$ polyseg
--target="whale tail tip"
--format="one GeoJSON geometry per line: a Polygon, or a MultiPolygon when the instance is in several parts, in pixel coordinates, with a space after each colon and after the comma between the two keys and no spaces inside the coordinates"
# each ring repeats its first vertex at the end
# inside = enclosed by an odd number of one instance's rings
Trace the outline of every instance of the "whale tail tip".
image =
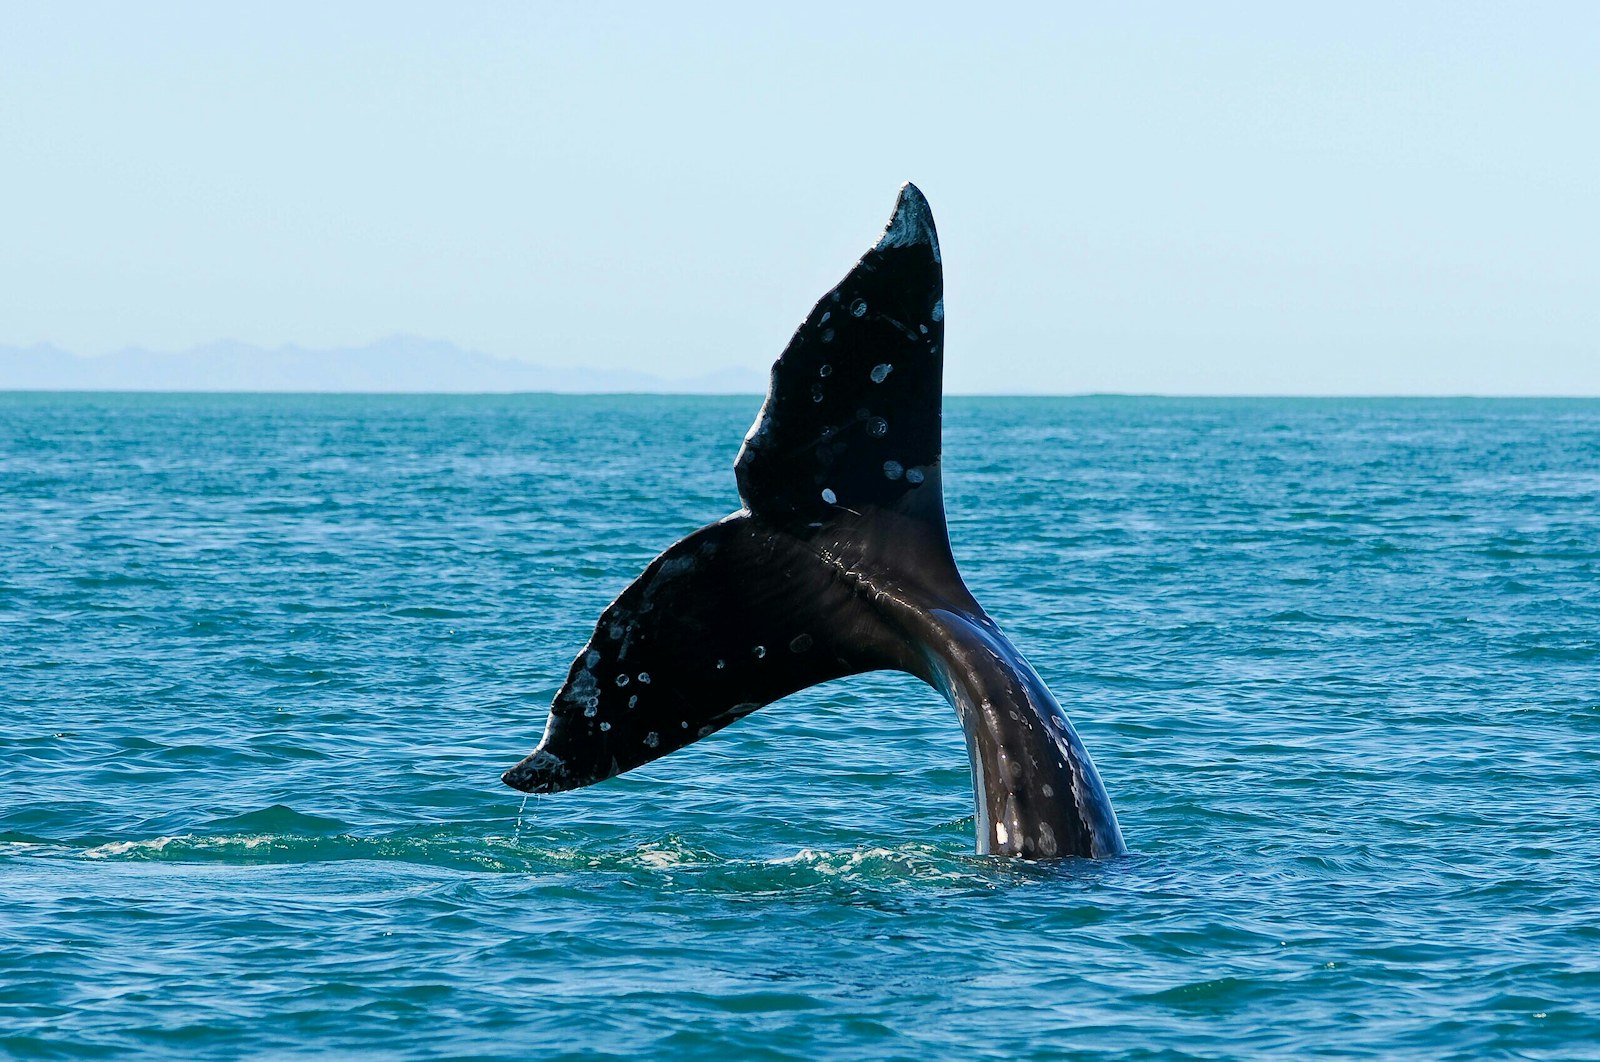
{"type": "Polygon", "coordinates": [[[931,247],[934,261],[940,261],[938,239],[930,207],[924,195],[916,185],[909,181],[902,184],[893,213],[874,249],[880,251],[890,247],[911,246],[921,244],[931,247]]]}

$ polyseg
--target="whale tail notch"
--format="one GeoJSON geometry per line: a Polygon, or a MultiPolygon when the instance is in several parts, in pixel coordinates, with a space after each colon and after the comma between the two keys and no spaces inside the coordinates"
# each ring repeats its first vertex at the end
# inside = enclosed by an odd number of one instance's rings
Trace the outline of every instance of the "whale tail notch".
{"type": "Polygon", "coordinates": [[[836,678],[880,668],[910,672],[944,692],[962,717],[979,794],[979,850],[1021,855],[1111,854],[1121,849],[1114,818],[1096,829],[1078,814],[1061,814],[1039,827],[1026,790],[1054,792],[1027,772],[1042,770],[1065,795],[1093,789],[1110,816],[1097,775],[1042,683],[989,620],[962,582],[950,549],[943,505],[940,456],[944,316],[941,255],[930,209],[918,188],[906,183],[881,238],[811,310],[773,366],[768,396],[735,461],[742,510],[685,537],[661,555],[605,610],[557,695],[540,746],[503,776],[508,785],[527,792],[557,792],[600,782],[690,744],[791,693],[836,678]],[[1040,697],[1049,702],[1026,717],[993,711],[995,697],[1032,706],[1040,697]]]}

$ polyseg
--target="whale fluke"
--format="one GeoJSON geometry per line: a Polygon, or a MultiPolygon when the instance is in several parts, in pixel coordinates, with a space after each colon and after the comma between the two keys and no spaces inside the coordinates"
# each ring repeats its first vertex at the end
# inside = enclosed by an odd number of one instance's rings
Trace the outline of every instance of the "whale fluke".
{"type": "Polygon", "coordinates": [[[685,746],[788,694],[828,680],[877,669],[905,670],[939,689],[954,706],[965,730],[974,775],[979,852],[1036,858],[1120,855],[1124,843],[1097,772],[1068,721],[1040,679],[967,591],[950,552],[940,470],[943,333],[942,265],[932,214],[921,192],[908,182],[881,237],[839,284],[816,303],[773,366],[768,396],[734,464],[743,509],[686,537],[663,553],[607,608],[556,697],[538,749],[503,775],[507,785],[528,792],[556,792],[597,783],[685,746]]]}

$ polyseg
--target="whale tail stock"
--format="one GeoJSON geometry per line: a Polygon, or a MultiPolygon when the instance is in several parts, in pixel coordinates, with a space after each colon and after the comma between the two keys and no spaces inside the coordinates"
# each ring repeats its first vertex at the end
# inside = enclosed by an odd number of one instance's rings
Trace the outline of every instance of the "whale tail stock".
{"type": "Polygon", "coordinates": [[[735,462],[743,509],[686,537],[657,558],[605,611],[555,699],[539,748],[504,775],[506,784],[526,792],[556,792],[600,782],[696,741],[789,694],[822,682],[870,670],[891,669],[915,674],[945,694],[960,715],[973,765],[979,851],[1036,858],[1117,855],[1125,849],[1096,770],[1049,691],[967,591],[955,564],[946,529],[940,470],[943,331],[942,270],[937,236],[925,198],[908,183],[882,236],[840,283],[817,302],[772,368],[769,394],[735,462]]]}

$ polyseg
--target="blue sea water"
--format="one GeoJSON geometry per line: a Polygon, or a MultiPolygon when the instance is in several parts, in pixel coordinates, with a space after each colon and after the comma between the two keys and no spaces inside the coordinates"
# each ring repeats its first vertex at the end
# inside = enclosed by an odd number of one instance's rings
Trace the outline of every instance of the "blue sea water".
{"type": "Polygon", "coordinates": [[[372,1055],[500,1058],[659,1057],[1597,1057],[1600,1000],[1600,401],[953,399],[946,406],[946,483],[954,547],[970,585],[1056,692],[1096,759],[1132,851],[1118,861],[1030,864],[975,857],[969,772],[956,718],[935,693],[904,676],[866,676],[807,691],[637,772],[587,790],[524,801],[497,777],[536,744],[549,701],[603,606],[663,547],[737,506],[730,462],[758,403],[754,398],[0,395],[0,1052],[19,1057],[372,1055]]]}

